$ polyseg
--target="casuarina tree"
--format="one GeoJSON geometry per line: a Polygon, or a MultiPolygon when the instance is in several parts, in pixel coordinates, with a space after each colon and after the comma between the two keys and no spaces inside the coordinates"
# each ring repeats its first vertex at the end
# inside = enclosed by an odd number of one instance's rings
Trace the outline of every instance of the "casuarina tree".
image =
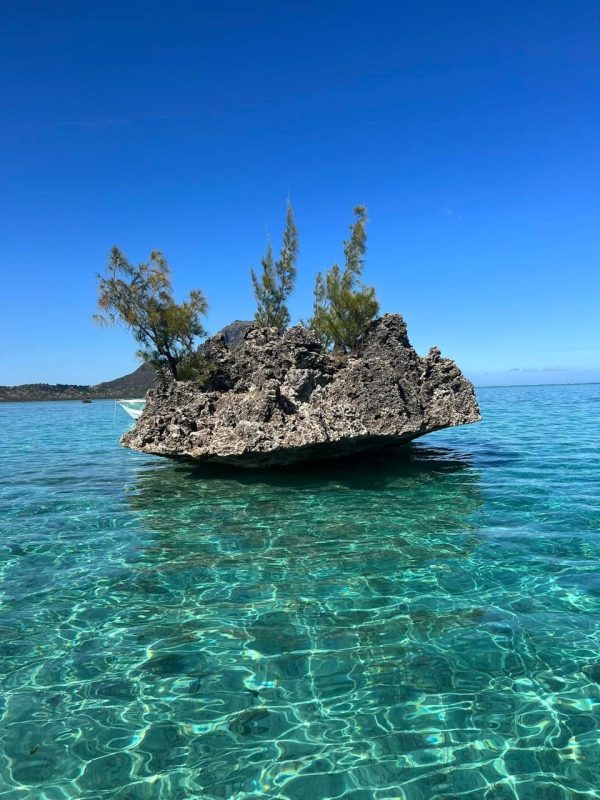
{"type": "Polygon", "coordinates": [[[360,204],[354,208],[355,219],[350,228],[350,237],[344,244],[345,263],[343,269],[335,263],[329,271],[317,275],[314,297],[313,316],[309,324],[311,328],[323,344],[337,352],[346,353],[355,350],[367,323],[377,314],[379,307],[374,288],[365,285],[361,280],[366,252],[366,208],[360,204]]]}
{"type": "Polygon", "coordinates": [[[93,318],[101,325],[122,324],[130,330],[139,346],[138,357],[156,367],[168,370],[176,380],[179,376],[181,365],[194,356],[195,339],[207,336],[200,319],[206,314],[208,306],[206,298],[201,290],[192,290],[187,301],[178,304],[173,297],[170,269],[164,256],[158,251],[152,251],[148,261],[134,266],[117,247],[112,247],[105,275],[98,275],[98,302],[99,312],[93,318]]]}
{"type": "Polygon", "coordinates": [[[285,227],[282,246],[279,259],[275,260],[272,247],[269,240],[266,252],[261,261],[261,270],[258,276],[252,268],[251,275],[257,306],[255,320],[260,326],[274,327],[282,331],[290,324],[290,315],[286,302],[294,288],[296,276],[296,265],[299,247],[298,233],[291,204],[288,200],[285,227]]]}

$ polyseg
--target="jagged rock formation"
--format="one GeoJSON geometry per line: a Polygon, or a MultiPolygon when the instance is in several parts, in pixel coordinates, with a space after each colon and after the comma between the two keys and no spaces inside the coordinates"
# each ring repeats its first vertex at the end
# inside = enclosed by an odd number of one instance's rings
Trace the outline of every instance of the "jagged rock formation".
{"type": "Polygon", "coordinates": [[[145,409],[134,429],[123,436],[124,446],[152,454],[253,467],[283,465],[308,460],[338,457],[366,450],[405,442],[432,431],[481,419],[473,388],[453,361],[442,357],[437,347],[421,358],[410,345],[403,317],[390,313],[370,323],[358,351],[350,356],[336,356],[325,352],[319,342],[301,325],[281,334],[274,329],[250,327],[236,350],[229,350],[221,334],[207,341],[203,347],[213,366],[210,382],[203,390],[191,382],[165,382],[149,392],[145,409]]]}

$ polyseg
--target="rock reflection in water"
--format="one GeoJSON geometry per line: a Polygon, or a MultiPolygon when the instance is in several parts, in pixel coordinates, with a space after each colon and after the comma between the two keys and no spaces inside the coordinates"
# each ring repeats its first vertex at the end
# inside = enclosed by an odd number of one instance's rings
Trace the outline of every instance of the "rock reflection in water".
{"type": "Polygon", "coordinates": [[[250,790],[260,774],[258,790],[284,784],[302,769],[329,771],[341,763],[367,769],[392,757],[380,752],[382,732],[391,733],[397,726],[388,716],[400,702],[413,710],[422,693],[451,690],[453,670],[444,656],[436,652],[436,637],[474,624],[483,612],[476,604],[464,602],[453,589],[462,583],[461,565],[478,545],[471,523],[481,503],[477,474],[467,458],[448,451],[415,446],[365,464],[336,464],[295,473],[249,474],[213,472],[167,463],[141,475],[129,496],[130,505],[157,536],[141,555],[136,571],[112,589],[138,599],[138,606],[162,632],[152,643],[152,655],[136,669],[136,678],[146,684],[146,702],[169,696],[169,716],[189,726],[199,769],[197,787],[216,794],[223,781],[250,790]],[[229,768],[220,776],[211,765],[216,758],[229,768]]]}

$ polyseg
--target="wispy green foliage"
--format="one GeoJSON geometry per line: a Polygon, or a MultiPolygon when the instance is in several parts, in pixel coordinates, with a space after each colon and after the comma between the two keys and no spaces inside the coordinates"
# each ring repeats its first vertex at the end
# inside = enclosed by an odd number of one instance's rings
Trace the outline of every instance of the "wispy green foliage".
{"type": "Polygon", "coordinates": [[[364,285],[361,280],[366,252],[366,207],[358,205],[354,208],[355,220],[350,227],[350,237],[344,244],[345,264],[343,270],[336,264],[324,274],[319,272],[316,281],[314,296],[313,316],[309,323],[310,327],[322,342],[335,351],[346,353],[355,349],[367,323],[377,314],[379,307],[374,288],[364,285]]]}
{"type": "Polygon", "coordinates": [[[251,269],[252,282],[257,303],[257,310],[255,314],[255,320],[260,326],[275,327],[282,331],[289,325],[290,317],[286,302],[294,288],[296,276],[296,264],[299,247],[298,233],[294,218],[292,207],[288,200],[285,227],[281,252],[278,260],[274,260],[273,250],[269,240],[266,252],[261,261],[262,270],[259,276],[251,269]]]}
{"type": "Polygon", "coordinates": [[[194,353],[194,339],[207,336],[199,318],[206,314],[208,306],[205,296],[200,290],[192,290],[186,302],[178,303],[174,300],[169,267],[165,258],[159,251],[153,251],[148,261],[137,265],[132,265],[117,247],[113,247],[110,253],[106,274],[98,276],[98,302],[99,312],[93,317],[100,325],[113,325],[119,322],[129,329],[140,346],[137,356],[159,368],[167,368],[176,380],[179,376],[179,366],[194,353]]]}

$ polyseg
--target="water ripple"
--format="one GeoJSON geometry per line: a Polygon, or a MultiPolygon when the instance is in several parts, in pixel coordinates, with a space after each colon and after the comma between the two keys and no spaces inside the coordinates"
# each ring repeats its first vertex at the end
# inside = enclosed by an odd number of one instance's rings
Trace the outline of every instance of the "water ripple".
{"type": "Polygon", "coordinates": [[[4,457],[0,466],[0,799],[5,800],[113,799],[343,800],[581,800],[600,796],[600,538],[600,442],[595,412],[600,386],[482,389],[483,424],[433,435],[402,452],[371,460],[268,475],[201,470],[135,454],[117,446],[126,418],[114,417],[111,403],[9,404],[0,407],[4,457]]]}

